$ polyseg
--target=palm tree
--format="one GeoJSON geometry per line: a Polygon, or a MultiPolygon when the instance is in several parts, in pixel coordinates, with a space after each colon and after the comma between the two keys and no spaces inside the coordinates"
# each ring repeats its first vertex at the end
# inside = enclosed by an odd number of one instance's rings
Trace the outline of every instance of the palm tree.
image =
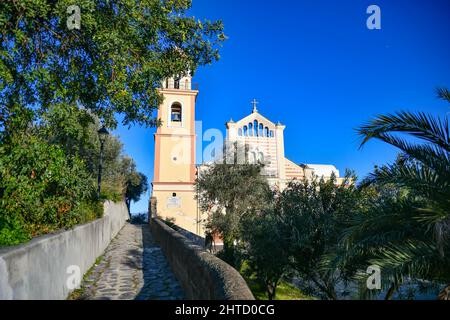
{"type": "MultiPolygon", "coordinates": [[[[403,196],[397,196],[376,205],[371,213],[358,218],[347,231],[346,239],[353,243],[353,250],[368,259],[371,263],[378,264],[390,280],[389,297],[396,290],[405,277],[450,283],[450,188],[450,138],[448,120],[421,113],[403,112],[379,116],[364,125],[357,130],[362,139],[361,147],[374,138],[396,147],[401,151],[399,159],[394,163],[377,168],[363,183],[363,187],[370,186],[382,187],[391,186],[403,191],[403,196]]],[[[439,98],[450,102],[450,91],[445,88],[438,88],[437,93],[439,98]]],[[[449,297],[450,285],[441,293],[440,298],[449,297]]]]}

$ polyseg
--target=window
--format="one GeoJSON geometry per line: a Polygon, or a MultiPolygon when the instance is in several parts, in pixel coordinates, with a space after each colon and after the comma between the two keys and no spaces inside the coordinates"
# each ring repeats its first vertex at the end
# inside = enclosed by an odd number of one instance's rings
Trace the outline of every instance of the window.
{"type": "Polygon", "coordinates": [[[174,88],[176,89],[180,89],[180,77],[175,77],[174,82],[174,88]]]}
{"type": "Polygon", "coordinates": [[[258,121],[256,120],[254,120],[254,136],[258,136],[258,121]]]}
{"type": "Polygon", "coordinates": [[[264,137],[264,128],[263,124],[259,124],[259,135],[260,137],[264,137]]]}
{"type": "Polygon", "coordinates": [[[239,128],[238,131],[238,136],[242,136],[243,135],[242,128],[239,128]]]}
{"type": "Polygon", "coordinates": [[[248,131],[247,126],[244,126],[243,128],[243,132],[244,136],[248,136],[248,131]]]}
{"type": "Polygon", "coordinates": [[[248,126],[248,132],[249,134],[247,135],[252,136],[253,136],[253,127],[252,123],[249,123],[248,126]]]}
{"type": "Polygon", "coordinates": [[[174,103],[171,107],[171,121],[174,122],[181,122],[182,120],[182,108],[180,104],[176,103],[174,103]]]}
{"type": "Polygon", "coordinates": [[[269,129],[267,126],[265,129],[265,137],[270,137],[269,133],[269,129]]]}

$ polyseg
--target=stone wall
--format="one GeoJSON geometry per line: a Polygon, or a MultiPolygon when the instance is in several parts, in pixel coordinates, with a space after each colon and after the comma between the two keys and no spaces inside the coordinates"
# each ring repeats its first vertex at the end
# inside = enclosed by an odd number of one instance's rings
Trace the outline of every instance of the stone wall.
{"type": "Polygon", "coordinates": [[[245,281],[237,271],[229,265],[192,242],[179,233],[168,226],[159,219],[150,219],[150,227],[153,237],[160,245],[173,271],[184,291],[187,299],[198,300],[255,300],[245,281]]]}
{"type": "Polygon", "coordinates": [[[129,219],[129,214],[125,203],[118,203],[106,202],[104,206],[104,217],[89,223],[75,227],[74,229],[36,238],[28,243],[22,245],[0,249],[0,299],[53,299],[58,300],[66,298],[72,290],[67,287],[67,280],[74,273],[67,267],[74,266],[79,266],[82,276],[87,272],[95,262],[98,257],[102,255],[105,249],[129,219]]]}
{"type": "Polygon", "coordinates": [[[193,242],[195,244],[201,247],[201,248],[205,248],[205,238],[191,232],[187,230],[177,226],[177,231],[189,240],[193,242]]]}

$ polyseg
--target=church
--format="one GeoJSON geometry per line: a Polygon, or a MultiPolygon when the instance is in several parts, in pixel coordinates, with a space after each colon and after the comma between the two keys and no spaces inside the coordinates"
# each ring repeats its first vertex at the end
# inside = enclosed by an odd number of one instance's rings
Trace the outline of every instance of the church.
{"type": "MultiPolygon", "coordinates": [[[[198,172],[207,169],[207,164],[196,165],[196,146],[195,117],[196,99],[200,91],[192,88],[192,77],[188,75],[183,77],[166,79],[161,85],[160,92],[165,99],[159,108],[157,118],[162,120],[162,125],[158,127],[154,137],[155,142],[154,163],[154,175],[152,185],[152,195],[150,201],[150,214],[164,220],[168,219],[187,231],[203,237],[204,233],[202,221],[206,215],[200,211],[196,198],[195,180],[198,172]]],[[[293,179],[299,180],[310,179],[315,176],[327,179],[333,174],[340,180],[338,171],[334,165],[306,164],[298,164],[290,160],[285,155],[284,140],[284,131],[286,127],[280,123],[274,123],[258,112],[256,99],[252,101],[253,109],[249,115],[238,121],[229,120],[226,124],[226,141],[246,146],[247,160],[252,163],[260,162],[265,164],[263,173],[267,178],[269,184],[282,190],[293,179]]]]}

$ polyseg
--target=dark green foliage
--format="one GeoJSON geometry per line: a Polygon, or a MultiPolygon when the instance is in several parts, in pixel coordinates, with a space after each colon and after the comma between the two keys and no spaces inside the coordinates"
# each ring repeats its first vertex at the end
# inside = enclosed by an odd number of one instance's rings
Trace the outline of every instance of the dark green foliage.
{"type": "Polygon", "coordinates": [[[209,212],[209,217],[205,224],[212,234],[220,234],[223,239],[224,248],[220,256],[227,262],[238,267],[239,261],[235,246],[237,241],[241,239],[241,221],[243,217],[267,208],[272,198],[272,193],[266,180],[261,174],[262,165],[242,164],[243,165],[213,164],[199,174],[197,181],[198,198],[200,206],[203,212],[209,212]]]}
{"type": "Polygon", "coordinates": [[[273,300],[276,295],[276,290],[282,278],[289,270],[289,248],[290,246],[289,231],[283,222],[282,218],[276,210],[269,209],[253,215],[249,215],[244,218],[242,224],[242,238],[244,255],[248,262],[250,269],[256,276],[258,281],[263,284],[268,296],[268,300],[273,300]]]}
{"type": "MultiPolygon", "coordinates": [[[[190,0],[81,0],[76,2],[65,0],[8,0],[0,2],[0,149],[0,245],[20,243],[36,234],[47,232],[95,218],[100,211],[97,199],[92,199],[98,169],[99,143],[97,132],[101,122],[111,129],[116,125],[115,114],[123,114],[123,124],[140,123],[150,127],[159,124],[152,112],[160,105],[162,97],[157,90],[162,80],[170,76],[194,73],[198,66],[211,63],[219,58],[217,48],[224,39],[222,22],[202,21],[185,16],[191,5],[190,0]],[[68,30],[66,23],[68,16],[67,9],[70,5],[77,5],[81,10],[81,29],[68,30]]],[[[149,187],[145,175],[135,171],[135,165],[122,155],[122,145],[118,139],[110,136],[105,143],[105,149],[101,199],[106,199],[134,201],[149,187]]]]}
{"type": "Polygon", "coordinates": [[[152,113],[162,101],[156,89],[164,78],[189,71],[194,72],[198,66],[211,63],[219,58],[217,47],[225,38],[222,32],[223,27],[221,22],[202,21],[186,16],[186,12],[191,6],[191,0],[79,0],[75,2],[70,0],[8,0],[0,2],[0,105],[5,109],[1,111],[0,128],[16,110],[34,106],[33,111],[37,112],[59,103],[71,104],[78,103],[97,114],[109,126],[116,124],[115,113],[124,113],[124,124],[141,123],[152,127],[158,123],[152,113]],[[67,7],[76,4],[81,10],[81,30],[69,30],[66,24],[68,16],[67,7]]]}
{"type": "MultiPolygon", "coordinates": [[[[365,284],[367,266],[376,265],[381,266],[382,286],[386,299],[391,299],[403,283],[414,283],[422,291],[431,290],[450,282],[450,159],[450,139],[448,119],[443,120],[421,113],[400,112],[394,115],[380,116],[359,129],[363,145],[372,139],[377,139],[399,148],[402,152],[394,163],[378,167],[359,186],[355,186],[356,178],[351,173],[347,173],[344,181],[315,179],[306,181],[293,181],[280,193],[266,192],[257,165],[229,165],[215,164],[199,177],[197,185],[203,210],[210,213],[208,228],[224,236],[225,249],[220,256],[238,267],[236,256],[244,261],[246,277],[258,280],[258,284],[263,284],[271,299],[275,296],[277,284],[292,273],[300,277],[302,289],[316,296],[327,299],[338,299],[337,285],[345,287],[348,283],[360,285],[361,298],[379,297],[380,290],[369,291],[365,284]],[[406,134],[420,142],[414,143],[406,134]]],[[[438,96],[449,101],[447,89],[438,89],[438,96]]],[[[449,284],[438,296],[447,300],[450,290],[449,284]]],[[[409,296],[414,296],[414,292],[410,290],[409,296]]]]}
{"type": "Polygon", "coordinates": [[[66,157],[63,150],[55,145],[50,145],[43,140],[33,135],[23,135],[19,137],[13,137],[11,145],[0,145],[0,175],[1,179],[0,190],[0,245],[16,244],[33,236],[62,228],[70,227],[83,221],[82,216],[77,213],[81,202],[90,200],[94,187],[93,180],[87,173],[82,162],[76,157],[66,157]]]}
{"type": "Polygon", "coordinates": [[[215,164],[200,174],[197,183],[200,203],[203,210],[209,213],[209,219],[206,226],[209,231],[220,235],[224,242],[224,250],[217,255],[239,269],[244,260],[248,266],[250,271],[266,289],[270,299],[275,298],[277,286],[283,278],[294,272],[305,280],[308,288],[315,294],[336,300],[335,287],[338,281],[342,280],[344,275],[336,272],[337,266],[331,270],[324,262],[326,256],[338,248],[340,235],[346,224],[359,208],[363,206],[363,199],[353,183],[356,178],[350,172],[339,184],[334,175],[330,180],[316,179],[309,181],[293,181],[282,193],[270,190],[267,180],[261,175],[261,165],[237,165],[215,164]]]}
{"type": "MultiPolygon", "coordinates": [[[[219,58],[217,48],[224,39],[222,22],[202,21],[185,16],[191,5],[190,0],[81,0],[76,2],[65,0],[9,0],[0,2],[0,202],[0,245],[18,243],[38,234],[73,225],[97,217],[99,211],[97,199],[92,199],[98,169],[99,143],[97,132],[101,120],[109,129],[116,125],[115,114],[123,114],[123,124],[140,123],[150,127],[160,123],[153,115],[162,98],[157,89],[162,80],[170,76],[194,73],[198,66],[211,63],[219,58]],[[68,30],[66,23],[68,17],[67,8],[75,4],[81,8],[81,30],[68,30]]],[[[126,200],[128,205],[148,189],[147,177],[135,171],[135,165],[122,155],[122,145],[118,139],[110,136],[105,143],[103,178],[101,199],[126,200]]]]}
{"type": "Polygon", "coordinates": [[[148,181],[146,176],[142,173],[136,171],[136,165],[132,159],[125,156],[122,160],[122,171],[124,175],[125,195],[124,193],[126,203],[129,211],[130,211],[130,206],[132,201],[135,202],[139,201],[142,194],[144,194],[148,189],[148,181]]]}
{"type": "MultiPolygon", "coordinates": [[[[6,136],[0,146],[0,245],[16,244],[27,240],[36,235],[53,231],[62,228],[68,228],[101,217],[104,208],[95,195],[100,145],[97,132],[99,125],[98,120],[86,110],[62,104],[50,108],[42,114],[40,122],[30,123],[15,134],[6,136]]],[[[134,197],[130,201],[139,197],[145,188],[146,177],[135,171],[136,167],[132,159],[123,156],[121,143],[115,136],[109,136],[105,143],[105,151],[101,200],[123,201],[127,192],[134,197]]]]}
{"type": "MultiPolygon", "coordinates": [[[[421,113],[400,112],[394,115],[379,116],[358,130],[363,139],[362,145],[373,139],[377,139],[399,148],[401,152],[399,159],[395,163],[382,166],[374,171],[364,183],[363,188],[368,186],[381,189],[392,185],[402,192],[396,198],[388,198],[382,202],[373,204],[366,215],[358,217],[346,233],[346,240],[353,248],[353,259],[379,265],[383,269],[384,282],[391,289],[386,298],[390,298],[406,277],[450,283],[450,244],[450,139],[448,119],[443,120],[421,113]],[[415,143],[397,136],[398,132],[420,139],[415,143]]],[[[438,95],[448,101],[448,89],[438,89],[438,95]]]]}
{"type": "Polygon", "coordinates": [[[340,248],[340,239],[341,233],[350,219],[356,214],[361,206],[361,196],[354,183],[356,177],[348,171],[344,180],[338,183],[334,175],[329,180],[317,179],[291,182],[281,194],[278,205],[289,236],[291,263],[292,268],[303,281],[304,290],[328,299],[337,299],[336,285],[345,280],[342,273],[338,270],[337,266],[332,266],[326,263],[327,256],[340,248]]]}

